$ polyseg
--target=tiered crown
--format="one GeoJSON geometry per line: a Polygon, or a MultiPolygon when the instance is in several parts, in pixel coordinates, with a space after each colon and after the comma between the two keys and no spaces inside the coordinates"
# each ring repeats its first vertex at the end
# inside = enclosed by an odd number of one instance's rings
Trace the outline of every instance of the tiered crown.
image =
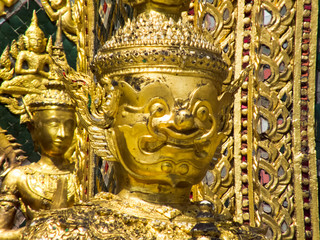
{"type": "Polygon", "coordinates": [[[73,108],[73,104],[71,98],[66,94],[64,90],[52,89],[46,89],[48,90],[43,90],[41,94],[29,94],[24,97],[24,103],[28,106],[31,111],[46,109],[49,109],[59,107],[64,107],[64,108],[68,107],[73,108]]]}
{"type": "MultiPolygon", "coordinates": [[[[176,21],[161,11],[149,10],[138,15],[137,19],[128,20],[123,28],[119,29],[115,35],[98,51],[93,64],[93,68],[100,74],[108,77],[119,76],[134,73],[150,72],[169,73],[175,73],[208,77],[222,83],[228,73],[228,67],[221,57],[220,51],[188,22],[180,20],[176,21]]],[[[154,2],[149,0],[145,2],[154,2]]]]}

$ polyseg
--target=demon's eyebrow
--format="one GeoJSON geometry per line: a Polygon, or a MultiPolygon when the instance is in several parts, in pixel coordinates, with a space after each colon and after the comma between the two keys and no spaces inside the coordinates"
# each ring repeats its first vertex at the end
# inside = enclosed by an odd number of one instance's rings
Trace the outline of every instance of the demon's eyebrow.
{"type": "Polygon", "coordinates": [[[124,106],[124,110],[131,113],[139,113],[144,112],[144,110],[145,106],[139,106],[139,107],[126,104],[124,106]]]}
{"type": "Polygon", "coordinates": [[[131,86],[130,87],[128,83],[123,83],[123,88],[126,88],[126,93],[124,96],[127,100],[125,104],[123,106],[125,111],[132,112],[132,113],[139,112],[144,112],[148,106],[151,101],[156,98],[162,99],[166,102],[168,106],[173,106],[174,104],[174,98],[171,90],[168,85],[160,82],[153,82],[144,87],[138,92],[134,91],[131,86]]]}
{"type": "Polygon", "coordinates": [[[215,95],[211,93],[213,93],[213,91],[216,91],[214,87],[215,86],[213,86],[209,84],[205,84],[198,86],[190,95],[189,100],[190,98],[190,103],[195,100],[193,99],[210,100],[215,100],[215,95]]]}

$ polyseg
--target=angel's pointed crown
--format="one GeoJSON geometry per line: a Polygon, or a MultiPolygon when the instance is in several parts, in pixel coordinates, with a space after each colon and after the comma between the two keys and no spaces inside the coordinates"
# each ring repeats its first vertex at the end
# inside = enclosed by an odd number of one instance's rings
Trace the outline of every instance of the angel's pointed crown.
{"type": "Polygon", "coordinates": [[[132,21],[128,20],[124,26],[118,30],[114,36],[104,44],[97,54],[92,65],[93,69],[97,73],[108,77],[119,76],[133,73],[152,72],[165,72],[209,77],[221,84],[228,74],[228,66],[222,59],[219,49],[193,26],[189,22],[181,20],[181,12],[188,9],[190,1],[186,0],[125,0],[135,8],[137,15],[132,21]]]}

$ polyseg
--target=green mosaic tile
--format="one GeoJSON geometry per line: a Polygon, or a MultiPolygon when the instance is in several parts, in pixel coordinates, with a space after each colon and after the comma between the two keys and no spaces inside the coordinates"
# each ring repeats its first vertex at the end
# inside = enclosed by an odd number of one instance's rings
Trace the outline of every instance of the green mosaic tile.
{"type": "Polygon", "coordinates": [[[10,34],[12,34],[12,31],[13,29],[8,22],[6,22],[2,24],[1,27],[1,32],[4,32],[2,33],[7,34],[7,36],[10,34]]]}
{"type": "Polygon", "coordinates": [[[33,10],[39,10],[39,6],[37,4],[30,6],[29,4],[29,9],[25,4],[22,9],[17,13],[21,19],[22,19],[26,22],[30,22],[33,14],[33,10]]]}
{"type": "Polygon", "coordinates": [[[16,29],[16,33],[20,35],[24,34],[27,29],[27,26],[25,26],[21,25],[20,28],[16,29]]]}
{"type": "Polygon", "coordinates": [[[24,22],[30,22],[30,20],[32,17],[32,11],[30,11],[24,7],[17,13],[16,12],[17,17],[18,15],[20,19],[24,22]]]}
{"type": "Polygon", "coordinates": [[[9,45],[11,43],[11,39],[8,38],[6,33],[3,33],[0,29],[0,36],[1,42],[0,40],[1,54],[3,50],[7,45],[9,45]]]}
{"type": "Polygon", "coordinates": [[[24,22],[25,21],[22,21],[18,15],[15,15],[11,17],[8,21],[9,25],[14,29],[17,29],[21,27],[22,24],[23,26],[24,22]]]}
{"type": "Polygon", "coordinates": [[[63,42],[64,47],[66,50],[66,57],[69,64],[72,68],[76,69],[76,63],[75,59],[77,59],[77,51],[76,47],[74,43],[66,39],[66,36],[63,42]]]}
{"type": "Polygon", "coordinates": [[[38,2],[37,4],[35,1],[28,1],[28,2],[25,6],[29,11],[30,7],[31,9],[35,8],[39,8],[38,2]],[[29,6],[29,10],[28,8],[29,6]]]}
{"type": "Polygon", "coordinates": [[[37,14],[39,27],[47,34],[45,35],[51,35],[56,32],[56,27],[50,20],[47,16],[45,12],[44,11],[41,11],[37,12],[37,14]]]}

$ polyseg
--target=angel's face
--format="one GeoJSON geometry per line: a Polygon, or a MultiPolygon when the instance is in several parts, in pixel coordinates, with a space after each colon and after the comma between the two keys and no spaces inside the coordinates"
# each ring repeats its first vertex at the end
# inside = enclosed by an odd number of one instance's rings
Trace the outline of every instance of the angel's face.
{"type": "Polygon", "coordinates": [[[64,154],[69,148],[72,142],[75,126],[75,117],[74,110],[68,109],[59,108],[57,109],[48,109],[36,111],[34,113],[34,123],[35,127],[34,130],[37,142],[40,146],[42,154],[49,156],[63,156],[64,154]]]}
{"type": "Polygon", "coordinates": [[[147,74],[129,78],[124,81],[119,81],[118,87],[120,87],[123,93],[120,103],[114,126],[115,137],[118,155],[125,170],[135,179],[148,183],[157,183],[168,184],[172,186],[190,186],[199,182],[204,176],[208,169],[220,137],[217,131],[217,118],[219,106],[218,101],[218,92],[210,80],[189,76],[177,76],[166,74],[147,74]]]}

